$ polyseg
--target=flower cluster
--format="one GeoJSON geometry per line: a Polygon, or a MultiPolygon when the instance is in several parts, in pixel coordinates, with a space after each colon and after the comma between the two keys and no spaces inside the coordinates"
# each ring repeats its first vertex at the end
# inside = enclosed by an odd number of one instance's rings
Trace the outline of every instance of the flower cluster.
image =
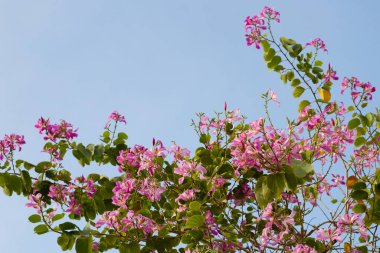
{"type": "Polygon", "coordinates": [[[116,123],[120,122],[126,124],[127,124],[125,117],[117,112],[118,111],[115,111],[113,112],[109,115],[108,120],[106,123],[106,127],[109,127],[112,121],[114,121],[116,123]]]}
{"type": "Polygon", "coordinates": [[[321,38],[317,38],[313,40],[312,41],[305,44],[305,46],[312,46],[316,48],[316,50],[322,49],[324,52],[328,52],[327,51],[324,41],[321,38]]]}
{"type": "Polygon", "coordinates": [[[261,249],[263,249],[270,245],[271,246],[276,246],[284,240],[286,236],[290,235],[292,227],[295,224],[294,217],[297,212],[293,211],[288,215],[283,215],[277,216],[276,212],[274,212],[273,207],[273,203],[269,203],[262,213],[258,220],[263,220],[264,218],[266,222],[260,238],[260,245],[261,249]],[[281,232],[275,232],[279,230],[281,232]]]}
{"type": "Polygon", "coordinates": [[[375,144],[373,144],[369,146],[362,146],[361,148],[357,149],[354,150],[353,161],[359,175],[361,175],[364,169],[374,169],[376,165],[380,162],[380,153],[378,147],[377,148],[375,144]]]}
{"type": "Polygon", "coordinates": [[[232,163],[239,169],[246,169],[253,168],[258,171],[265,171],[274,172],[282,170],[284,164],[290,164],[292,159],[301,159],[300,146],[295,141],[297,136],[292,133],[287,133],[283,130],[279,131],[271,126],[264,126],[264,119],[261,118],[250,123],[248,129],[236,135],[236,136],[231,143],[231,153],[233,156],[232,163]]]}
{"type": "Polygon", "coordinates": [[[211,131],[211,133],[215,135],[219,133],[225,133],[226,131],[226,123],[234,124],[235,123],[239,123],[241,122],[243,118],[241,115],[240,109],[236,109],[235,111],[226,111],[226,117],[224,118],[219,118],[219,114],[217,118],[211,118],[205,115],[206,114],[201,114],[199,115],[200,119],[198,126],[201,134],[211,131]]]}
{"type": "Polygon", "coordinates": [[[339,218],[337,223],[337,227],[333,229],[332,228],[322,229],[322,228],[316,231],[316,239],[323,241],[327,241],[332,242],[336,241],[338,242],[342,242],[342,235],[345,233],[354,233],[354,234],[358,233],[363,240],[368,240],[369,234],[368,236],[368,231],[365,227],[364,222],[360,214],[345,214],[339,218]]]}
{"type": "Polygon", "coordinates": [[[117,231],[126,233],[129,230],[137,230],[135,229],[141,230],[144,234],[146,236],[150,235],[157,231],[158,231],[159,227],[155,224],[153,220],[140,214],[135,214],[134,210],[130,210],[125,213],[125,211],[122,212],[118,210],[113,211],[108,211],[103,214],[97,221],[95,226],[99,228],[104,225],[105,227],[117,230],[117,231]]]}
{"type": "Polygon", "coordinates": [[[351,88],[351,98],[352,96],[354,102],[356,102],[359,97],[359,102],[363,101],[372,100],[372,93],[376,92],[376,87],[372,86],[373,85],[369,82],[365,83],[360,82],[357,77],[351,77],[350,79],[345,77],[342,82],[341,85],[341,94],[343,94],[345,90],[349,87],[351,88]]]}
{"type": "Polygon", "coordinates": [[[331,83],[333,79],[334,80],[338,80],[339,79],[337,75],[336,74],[336,70],[335,72],[329,63],[328,68],[328,69],[324,76],[325,82],[326,83],[331,83]]]}
{"type": "Polygon", "coordinates": [[[6,159],[12,158],[8,156],[12,156],[14,151],[16,150],[21,151],[21,146],[25,144],[24,136],[22,135],[12,134],[8,135],[6,133],[4,137],[1,141],[0,139],[0,160],[3,160],[5,156],[6,159]]]}
{"type": "MultiPolygon", "coordinates": [[[[336,71],[329,65],[324,73],[322,64],[316,57],[318,52],[302,52],[302,46],[293,40],[281,39],[285,51],[267,47],[280,45],[270,31],[270,40],[262,32],[270,27],[270,21],[280,22],[280,13],[266,6],[259,15],[246,18],[247,43],[259,48],[261,39],[265,48],[265,58],[270,70],[280,60],[284,67],[274,69],[285,83],[290,80],[295,89],[294,97],[301,96],[307,85],[313,96],[305,99],[299,104],[298,117],[287,120],[287,127],[277,127],[270,115],[268,101],[279,103],[277,94],[271,89],[263,95],[266,117],[247,123],[239,110],[228,110],[225,102],[223,112],[211,117],[200,112],[198,123],[192,122],[201,143],[192,156],[190,150],[174,144],[167,149],[160,140],[153,139],[151,147],[126,144],[127,135],[117,130],[118,123],[127,123],[124,116],[115,111],[110,114],[100,144],[69,143],[78,134],[71,124],[63,120],[58,124],[51,124],[49,119],[40,118],[35,126],[47,141],[43,150],[51,155],[50,160],[34,164],[21,160],[13,160],[13,151],[20,151],[25,141],[22,135],[6,135],[0,142],[0,160],[6,158],[7,162],[1,164],[0,185],[6,194],[24,194],[29,200],[26,206],[34,208],[36,212],[29,220],[38,223],[34,231],[41,234],[51,230],[61,235],[57,241],[63,249],[69,249],[74,242],[78,250],[83,241],[97,253],[118,247],[121,253],[125,245],[130,251],[169,252],[179,250],[186,253],[217,252],[279,252],[312,253],[344,250],[353,253],[377,251],[379,210],[378,203],[380,182],[378,130],[374,125],[380,122],[378,111],[364,115],[363,101],[371,100],[375,88],[369,83],[360,83],[357,78],[343,79],[342,92],[350,87],[355,106],[347,107],[337,101],[331,101],[330,87],[337,78],[336,71]],[[72,179],[61,161],[69,149],[82,166],[96,164],[117,167],[120,174],[112,178],[94,173],[72,179]],[[71,222],[55,223],[67,213],[66,219],[77,220],[85,219],[88,223],[83,229],[71,222]],[[321,81],[323,88],[308,86],[310,80],[314,83],[321,81]],[[326,198],[331,200],[332,209],[325,204],[326,198]],[[315,98],[317,89],[323,99],[315,98]],[[349,111],[354,119],[346,120],[349,111]],[[59,207],[63,212],[55,215],[59,207]]],[[[324,42],[318,38],[305,44],[327,52],[324,42]]]]}
{"type": "Polygon", "coordinates": [[[66,212],[70,213],[74,213],[77,215],[81,215],[81,211],[82,207],[78,200],[77,201],[76,197],[79,192],[81,197],[84,193],[88,198],[93,199],[96,192],[96,189],[93,180],[89,179],[87,180],[82,176],[77,178],[73,181],[77,184],[70,184],[67,186],[60,184],[54,184],[50,185],[48,196],[52,199],[57,203],[61,205],[66,205],[67,207],[66,212]]]}
{"type": "Polygon", "coordinates": [[[267,24],[266,26],[265,21],[267,18],[268,22],[271,20],[275,20],[276,22],[280,22],[280,13],[277,11],[271,8],[267,7],[265,7],[262,11],[259,16],[256,16],[256,15],[252,17],[248,16],[245,21],[245,25],[246,35],[245,35],[247,43],[248,46],[255,45],[256,49],[260,49],[260,44],[262,35],[262,31],[267,29],[267,24]]]}
{"type": "MultiPolygon", "coordinates": [[[[344,156],[344,151],[348,148],[346,147],[354,142],[354,131],[348,130],[346,124],[338,124],[338,122],[334,120],[328,120],[326,114],[326,110],[321,113],[317,113],[313,110],[311,110],[307,107],[300,112],[299,119],[300,123],[303,122],[298,129],[299,134],[303,132],[305,128],[309,131],[314,131],[318,138],[305,138],[299,148],[303,151],[312,151],[316,159],[320,160],[323,164],[325,163],[326,153],[332,156],[334,162],[336,163],[339,156],[344,156]]],[[[342,115],[344,109],[340,109],[334,112],[338,115],[342,115]]]]}
{"type": "Polygon", "coordinates": [[[73,125],[69,123],[64,120],[63,120],[58,124],[51,124],[49,119],[45,119],[41,117],[35,126],[39,131],[40,134],[44,134],[44,140],[49,140],[56,143],[57,139],[63,139],[70,140],[78,136],[77,133],[78,129],[73,129],[73,125]]]}
{"type": "Polygon", "coordinates": [[[161,141],[157,140],[159,141],[154,141],[154,145],[150,150],[140,145],[136,145],[132,148],[125,151],[121,150],[117,159],[119,165],[119,171],[121,172],[125,169],[132,168],[130,167],[138,168],[138,175],[142,171],[147,171],[151,177],[157,169],[161,168],[161,166],[157,159],[160,156],[163,160],[166,156],[166,149],[163,145],[161,141]]]}

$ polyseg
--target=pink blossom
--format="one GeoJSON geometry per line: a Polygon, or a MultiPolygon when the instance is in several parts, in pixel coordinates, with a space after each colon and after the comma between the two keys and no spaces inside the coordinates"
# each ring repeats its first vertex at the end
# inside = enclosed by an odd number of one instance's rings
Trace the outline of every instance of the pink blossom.
{"type": "Polygon", "coordinates": [[[50,185],[48,196],[55,200],[56,201],[60,203],[65,203],[66,201],[66,197],[68,196],[69,192],[67,188],[63,185],[60,184],[50,185]]]}
{"type": "Polygon", "coordinates": [[[37,212],[39,215],[41,212],[41,207],[43,207],[45,206],[45,202],[41,200],[42,196],[41,192],[34,195],[34,194],[29,195],[28,199],[29,199],[30,202],[24,205],[27,207],[33,207],[37,212]]]}
{"type": "Polygon", "coordinates": [[[109,127],[111,123],[111,121],[115,121],[116,123],[120,122],[126,124],[127,124],[127,123],[124,116],[123,116],[116,111],[114,111],[109,115],[108,120],[106,123],[106,127],[109,127]]]}
{"type": "Polygon", "coordinates": [[[263,18],[267,18],[271,20],[275,20],[276,22],[280,23],[280,13],[272,8],[265,6],[263,10],[261,11],[260,16],[263,18]]]}
{"type": "Polygon", "coordinates": [[[212,235],[217,236],[219,233],[219,226],[216,224],[214,219],[210,210],[207,210],[205,213],[205,223],[208,228],[209,231],[212,235]]]}
{"type": "Polygon", "coordinates": [[[183,183],[185,177],[189,177],[191,174],[192,173],[198,173],[200,179],[204,179],[204,174],[206,173],[206,169],[199,163],[186,161],[187,160],[182,160],[184,161],[179,161],[177,164],[178,167],[174,169],[174,173],[182,176],[179,180],[180,185],[182,183],[183,183]]]}
{"type": "Polygon", "coordinates": [[[294,253],[317,253],[317,251],[309,246],[307,245],[301,244],[297,244],[293,250],[291,251],[294,253]]]}
{"type": "Polygon", "coordinates": [[[325,75],[324,74],[325,83],[328,83],[332,81],[330,80],[337,80],[339,79],[337,75],[336,76],[336,71],[335,71],[332,69],[330,63],[328,66],[328,69],[325,75]]]}
{"type": "Polygon", "coordinates": [[[333,180],[332,178],[333,186],[336,187],[340,184],[341,185],[345,185],[344,176],[332,174],[333,180]]]}
{"type": "Polygon", "coordinates": [[[81,189],[83,189],[85,193],[86,193],[89,198],[93,198],[96,192],[96,187],[95,189],[94,183],[92,179],[87,180],[83,177],[85,176],[80,176],[82,177],[77,177],[74,181],[80,184],[81,184],[81,189]]]}
{"type": "Polygon", "coordinates": [[[195,199],[195,193],[200,191],[197,189],[188,189],[186,190],[178,196],[175,200],[176,203],[177,201],[177,204],[181,204],[180,201],[180,200],[185,201],[191,200],[195,199]]]}
{"type": "Polygon", "coordinates": [[[341,92],[339,93],[343,94],[345,90],[349,87],[349,79],[346,77],[345,76],[341,84],[341,92]]]}
{"type": "Polygon", "coordinates": [[[330,229],[324,230],[325,229],[320,229],[317,231],[316,232],[317,236],[316,237],[317,240],[325,241],[329,240],[332,241],[336,241],[341,242],[342,240],[340,236],[341,235],[341,231],[339,229],[335,229],[334,231],[329,228],[330,229]]]}
{"type": "Polygon", "coordinates": [[[161,199],[161,194],[165,191],[165,187],[162,187],[152,179],[145,178],[139,187],[139,193],[146,196],[151,202],[158,201],[161,199]]]}
{"type": "Polygon", "coordinates": [[[64,120],[63,120],[58,124],[50,124],[50,123],[49,119],[45,120],[45,119],[41,117],[38,121],[35,127],[39,129],[40,134],[44,133],[45,135],[44,140],[50,140],[54,142],[58,139],[65,139],[70,140],[78,136],[77,133],[78,129],[73,129],[73,125],[69,123],[64,120]]]}
{"type": "Polygon", "coordinates": [[[75,199],[73,195],[68,202],[69,208],[68,207],[67,212],[72,213],[73,213],[80,216],[81,214],[81,208],[82,210],[81,204],[78,203],[76,199],[75,199]]]}
{"type": "Polygon", "coordinates": [[[318,49],[322,49],[324,52],[328,52],[327,51],[325,44],[323,40],[319,38],[317,38],[313,40],[312,41],[305,44],[305,46],[312,46],[316,48],[318,51],[318,49]]]}
{"type": "Polygon", "coordinates": [[[268,92],[269,99],[278,104],[280,104],[279,100],[278,102],[278,98],[277,94],[273,91],[275,90],[269,89],[268,92]]]}
{"type": "Polygon", "coordinates": [[[1,140],[0,141],[0,160],[3,160],[5,156],[7,158],[5,159],[10,159],[12,157],[8,157],[13,155],[13,151],[17,150],[20,151],[22,150],[21,146],[25,144],[24,136],[23,135],[13,134],[7,135],[9,134],[5,134],[4,138],[1,140]]]}
{"type": "Polygon", "coordinates": [[[190,156],[190,150],[186,149],[188,148],[183,148],[179,146],[175,145],[173,145],[169,150],[170,153],[173,154],[175,161],[187,158],[190,156]]]}
{"type": "Polygon", "coordinates": [[[125,178],[120,182],[121,181],[116,181],[116,185],[113,189],[114,196],[112,198],[112,203],[116,205],[124,208],[127,209],[126,202],[132,193],[135,187],[135,184],[136,180],[131,178],[125,178]]]}

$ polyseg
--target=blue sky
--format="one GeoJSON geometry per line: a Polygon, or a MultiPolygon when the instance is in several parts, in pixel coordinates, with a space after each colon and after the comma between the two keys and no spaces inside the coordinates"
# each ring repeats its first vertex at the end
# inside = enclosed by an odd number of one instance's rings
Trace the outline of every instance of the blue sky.
{"type": "MultiPolygon", "coordinates": [[[[276,122],[281,125],[285,122],[285,116],[292,116],[298,102],[290,98],[292,89],[282,84],[277,75],[267,71],[260,52],[245,45],[243,22],[246,16],[256,14],[266,5],[276,8],[282,13],[281,23],[275,27],[278,36],[285,35],[304,44],[318,36],[325,40],[329,53],[324,59],[332,64],[340,77],[354,75],[364,81],[370,81],[375,85],[379,83],[378,66],[380,39],[377,16],[380,5],[378,0],[357,1],[253,0],[220,0],[216,1],[204,0],[124,1],[120,0],[106,1],[91,0],[73,1],[36,0],[32,1],[0,1],[0,114],[0,134],[15,133],[25,134],[27,144],[19,157],[34,162],[45,157],[40,151],[43,143],[33,125],[41,115],[57,120],[65,119],[79,127],[80,140],[86,143],[96,142],[109,113],[116,110],[125,115],[128,122],[126,130],[130,137],[129,145],[137,143],[148,145],[154,136],[168,144],[173,140],[192,149],[196,147],[196,136],[189,124],[197,111],[209,113],[223,110],[223,102],[227,101],[229,108],[241,108],[243,114],[252,120],[263,115],[261,94],[271,87],[277,92],[283,105],[271,107],[276,122]]],[[[34,212],[24,207],[25,199],[17,197],[10,198],[0,195],[0,235],[1,251],[10,253],[29,252],[60,252],[54,235],[36,236],[33,232],[33,225],[28,223],[27,217],[34,212]]],[[[81,168],[75,163],[69,163],[69,167],[78,174],[88,173],[92,168],[81,168]]],[[[373,104],[379,106],[379,96],[376,94],[373,104]]]]}

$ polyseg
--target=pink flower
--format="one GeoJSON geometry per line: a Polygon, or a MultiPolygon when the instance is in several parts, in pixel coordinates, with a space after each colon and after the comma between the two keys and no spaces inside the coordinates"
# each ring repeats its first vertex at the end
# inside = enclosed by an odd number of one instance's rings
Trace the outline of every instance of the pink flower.
{"type": "Polygon", "coordinates": [[[190,150],[186,149],[188,148],[183,148],[179,146],[175,145],[173,145],[169,150],[170,153],[173,154],[175,161],[180,160],[186,158],[188,158],[190,155],[190,150]]]}
{"type": "Polygon", "coordinates": [[[94,183],[92,179],[86,180],[83,176],[75,178],[75,182],[81,184],[81,188],[82,188],[89,198],[93,198],[96,192],[96,187],[95,189],[94,183]]]}
{"type": "Polygon", "coordinates": [[[267,18],[271,20],[275,20],[276,22],[280,23],[280,13],[272,8],[265,6],[263,10],[261,11],[260,16],[263,18],[267,18]]]}
{"type": "Polygon", "coordinates": [[[126,179],[124,178],[122,182],[118,181],[116,181],[116,185],[113,189],[114,196],[112,198],[112,202],[113,204],[124,208],[127,209],[126,202],[132,193],[132,192],[135,187],[135,181],[137,180],[130,178],[126,179]]]}
{"type": "Polygon", "coordinates": [[[80,216],[81,214],[81,206],[74,197],[73,195],[68,202],[69,208],[68,207],[67,212],[72,213],[73,213],[80,216]]]}
{"type": "Polygon", "coordinates": [[[61,120],[60,124],[50,124],[50,123],[49,119],[46,120],[41,117],[38,121],[35,127],[39,129],[39,134],[45,133],[44,141],[45,140],[50,140],[54,142],[58,139],[65,139],[69,140],[74,138],[78,136],[77,133],[78,129],[73,129],[73,125],[69,123],[64,120],[61,120]]]}
{"type": "Polygon", "coordinates": [[[349,79],[346,78],[348,77],[344,77],[344,78],[341,84],[341,92],[339,93],[343,94],[345,90],[349,87],[349,79]]]}
{"type": "Polygon", "coordinates": [[[336,74],[336,70],[335,72],[331,67],[329,63],[328,68],[328,69],[324,77],[325,79],[325,83],[328,83],[332,81],[330,80],[337,80],[339,79],[336,74]]]}
{"type": "Polygon", "coordinates": [[[293,250],[291,251],[294,253],[317,253],[317,251],[309,246],[307,245],[301,244],[297,244],[293,250]]]}
{"type": "Polygon", "coordinates": [[[330,228],[326,230],[322,229],[320,229],[315,233],[317,234],[316,239],[318,240],[325,241],[329,240],[332,241],[336,241],[341,242],[342,240],[340,236],[341,235],[341,231],[338,229],[337,229],[333,231],[330,228]]]}
{"type": "Polygon", "coordinates": [[[340,184],[341,185],[345,185],[344,176],[332,174],[333,180],[332,178],[333,186],[336,187],[340,184]]]}
{"type": "Polygon", "coordinates": [[[111,121],[115,121],[116,123],[120,122],[126,124],[127,124],[127,123],[124,116],[123,116],[116,111],[114,111],[109,115],[108,120],[106,123],[106,127],[109,127],[111,122],[111,121]]]}
{"type": "Polygon", "coordinates": [[[195,199],[195,193],[200,191],[196,189],[189,189],[187,190],[186,190],[178,196],[175,200],[178,204],[182,204],[180,202],[180,200],[185,201],[191,200],[195,199]]]}
{"type": "Polygon", "coordinates": [[[29,198],[30,202],[24,205],[27,207],[33,207],[37,212],[39,215],[41,212],[41,207],[45,206],[45,202],[41,200],[42,195],[43,194],[39,193],[35,195],[33,194],[29,195],[29,198]]]}
{"type": "Polygon", "coordinates": [[[327,50],[325,46],[325,44],[323,40],[319,38],[317,38],[313,40],[312,41],[305,44],[305,46],[312,46],[316,48],[318,51],[318,49],[322,49],[325,52],[327,52],[327,50]]]}
{"type": "Polygon", "coordinates": [[[208,229],[211,234],[215,236],[217,236],[219,233],[219,228],[217,224],[215,224],[215,221],[210,210],[207,210],[205,213],[205,224],[209,227],[208,229]]]}
{"type": "Polygon", "coordinates": [[[99,250],[99,243],[97,242],[93,242],[92,245],[92,249],[94,252],[98,252],[99,250]]]}
{"type": "Polygon", "coordinates": [[[268,95],[269,99],[278,104],[280,104],[280,102],[278,100],[278,95],[273,91],[275,90],[269,89],[268,91],[268,95]]]}
{"type": "Polygon", "coordinates": [[[141,184],[138,191],[139,191],[139,193],[146,196],[151,202],[158,201],[161,199],[161,194],[165,191],[165,187],[162,187],[157,183],[153,180],[146,178],[145,178],[141,184]]]}
{"type": "Polygon", "coordinates": [[[49,189],[49,194],[47,195],[56,201],[60,203],[65,203],[66,201],[66,197],[67,197],[69,192],[67,188],[65,186],[58,184],[54,185],[51,185],[49,189]]]}
{"type": "Polygon", "coordinates": [[[21,146],[25,144],[24,136],[22,135],[13,134],[7,135],[6,133],[3,139],[4,140],[0,140],[0,160],[3,160],[5,156],[7,160],[8,159],[12,159],[11,156],[13,156],[13,151],[17,150],[20,151],[22,150],[21,146]]]}
{"type": "Polygon", "coordinates": [[[255,45],[256,49],[260,49],[261,35],[262,31],[267,29],[267,26],[265,24],[265,19],[271,20],[275,20],[276,22],[280,22],[280,13],[272,8],[266,7],[261,11],[260,16],[256,15],[252,17],[248,16],[245,21],[246,38],[248,46],[255,45]]]}

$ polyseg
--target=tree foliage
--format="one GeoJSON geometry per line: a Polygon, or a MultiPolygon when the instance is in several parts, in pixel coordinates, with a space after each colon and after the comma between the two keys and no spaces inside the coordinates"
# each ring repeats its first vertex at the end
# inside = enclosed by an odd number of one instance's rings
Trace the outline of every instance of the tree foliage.
{"type": "Polygon", "coordinates": [[[286,129],[276,128],[271,119],[267,103],[279,101],[273,89],[262,95],[266,117],[249,122],[237,111],[229,110],[225,104],[224,111],[212,117],[200,113],[193,123],[200,145],[192,155],[188,149],[175,145],[169,147],[154,138],[151,147],[127,144],[128,135],[120,130],[120,126],[127,123],[124,117],[115,111],[110,115],[99,144],[84,144],[77,141],[77,130],[68,122],[51,123],[50,119],[40,118],[35,126],[46,142],[42,150],[50,157],[36,164],[15,158],[25,143],[24,136],[15,134],[7,135],[0,141],[0,185],[6,195],[25,195],[28,199],[27,205],[37,212],[29,217],[29,221],[35,224],[34,233],[57,232],[57,242],[63,251],[74,249],[79,253],[102,252],[117,248],[120,253],[133,252],[339,252],[379,252],[380,190],[379,148],[380,144],[380,113],[378,109],[371,111],[366,108],[376,90],[369,82],[365,83],[354,77],[342,79],[340,86],[342,97],[348,90],[351,104],[347,107],[331,92],[339,79],[331,64],[325,65],[318,57],[318,53],[328,51],[320,37],[304,45],[284,36],[277,39],[272,32],[271,23],[280,21],[280,13],[266,6],[260,15],[247,18],[245,22],[247,44],[262,50],[265,63],[268,69],[276,73],[284,84],[289,84],[295,98],[300,100],[297,119],[289,120],[286,129]],[[64,159],[70,154],[84,167],[94,164],[117,168],[119,175],[112,178],[94,173],[74,178],[64,164],[64,159]]]}

